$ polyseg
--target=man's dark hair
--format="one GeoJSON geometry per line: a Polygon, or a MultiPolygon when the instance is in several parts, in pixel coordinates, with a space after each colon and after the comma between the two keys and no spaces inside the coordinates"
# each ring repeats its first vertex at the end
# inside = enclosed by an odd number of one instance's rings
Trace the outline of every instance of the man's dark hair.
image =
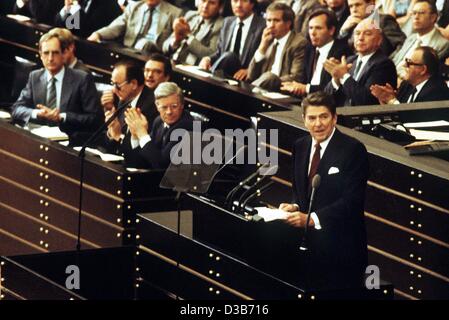
{"type": "Polygon", "coordinates": [[[129,82],[133,80],[136,80],[139,86],[143,85],[144,83],[144,75],[142,71],[142,66],[139,62],[131,60],[124,60],[115,64],[114,67],[115,68],[122,66],[125,68],[126,72],[126,80],[129,82]]]}
{"type": "Polygon", "coordinates": [[[432,0],[417,0],[414,4],[424,2],[429,4],[430,10],[430,12],[433,14],[437,14],[438,16],[438,13],[436,5],[436,1],[432,0]]]}
{"type": "Polygon", "coordinates": [[[428,75],[433,76],[437,75],[440,70],[440,62],[438,56],[436,52],[433,48],[426,46],[421,46],[423,47],[419,47],[415,50],[420,50],[422,53],[422,63],[427,67],[428,75]]]}
{"type": "MultiPolygon", "coordinates": [[[[308,24],[310,23],[311,19],[321,15],[325,15],[326,17],[326,25],[328,29],[331,29],[333,26],[336,30],[337,28],[337,23],[338,23],[336,15],[333,11],[328,9],[322,8],[321,8],[312,12],[308,20],[308,24]]],[[[334,35],[335,36],[336,32],[334,35]]]]}
{"type": "Polygon", "coordinates": [[[306,114],[307,108],[310,106],[323,106],[327,108],[334,117],[336,113],[336,103],[332,95],[329,94],[322,91],[317,91],[306,96],[302,101],[303,115],[304,117],[306,114]]]}
{"type": "Polygon", "coordinates": [[[164,64],[164,74],[170,78],[171,78],[172,72],[172,65],[170,59],[163,55],[159,53],[152,53],[148,58],[147,62],[148,61],[150,60],[152,61],[156,61],[164,64]]]}
{"type": "Polygon", "coordinates": [[[294,26],[295,14],[291,7],[284,3],[280,2],[273,2],[267,7],[266,12],[271,11],[282,11],[282,20],[285,22],[290,21],[291,23],[291,30],[294,26]]]}

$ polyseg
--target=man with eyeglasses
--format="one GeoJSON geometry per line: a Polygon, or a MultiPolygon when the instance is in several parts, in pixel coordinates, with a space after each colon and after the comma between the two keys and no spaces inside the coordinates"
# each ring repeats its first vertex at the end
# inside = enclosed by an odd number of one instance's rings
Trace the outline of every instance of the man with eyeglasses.
{"type": "Polygon", "coordinates": [[[428,46],[434,48],[441,60],[449,54],[449,40],[445,39],[439,30],[435,26],[438,16],[437,9],[433,0],[419,0],[413,5],[412,14],[412,24],[414,33],[406,39],[402,47],[391,54],[391,58],[395,64],[399,78],[403,79],[406,75],[405,62],[404,64],[406,58],[410,58],[415,48],[422,46],[428,46]]]}
{"type": "Polygon", "coordinates": [[[63,55],[65,49],[62,45],[62,41],[57,34],[46,33],[39,39],[39,52],[44,68],[31,72],[26,86],[22,91],[18,99],[12,107],[12,116],[15,122],[25,125],[31,122],[53,126],[58,126],[71,137],[74,133],[85,132],[94,132],[103,122],[103,116],[94,82],[92,76],[85,72],[65,67],[63,55]]]}
{"type": "Polygon", "coordinates": [[[138,168],[166,169],[170,163],[170,151],[180,140],[172,140],[170,136],[175,129],[184,129],[191,132],[193,128],[193,119],[188,112],[184,112],[184,97],[181,89],[174,82],[164,82],[159,85],[154,92],[159,116],[151,123],[140,110],[135,108],[130,108],[125,111],[125,121],[129,129],[131,136],[131,149],[125,155],[125,161],[127,166],[138,168]]]}
{"type": "MultiPolygon", "coordinates": [[[[156,109],[154,105],[154,96],[153,91],[144,85],[144,78],[141,65],[133,61],[122,61],[115,65],[112,73],[111,80],[113,87],[112,91],[105,92],[102,97],[102,102],[103,106],[106,110],[105,115],[106,121],[113,115],[117,108],[126,107],[137,108],[151,121],[155,119],[157,115],[156,109]],[[119,101],[117,106],[114,104],[115,96],[119,101]]],[[[126,149],[130,149],[130,138],[129,131],[125,123],[124,115],[122,112],[108,127],[105,146],[108,151],[114,153],[126,153],[126,149]]]]}
{"type": "Polygon", "coordinates": [[[406,71],[405,81],[402,82],[397,93],[394,88],[387,84],[386,86],[376,85],[371,86],[371,93],[378,99],[380,104],[390,104],[409,103],[431,101],[449,100],[449,88],[439,74],[440,64],[438,57],[434,49],[424,46],[415,49],[410,57],[405,60],[406,71]]]}

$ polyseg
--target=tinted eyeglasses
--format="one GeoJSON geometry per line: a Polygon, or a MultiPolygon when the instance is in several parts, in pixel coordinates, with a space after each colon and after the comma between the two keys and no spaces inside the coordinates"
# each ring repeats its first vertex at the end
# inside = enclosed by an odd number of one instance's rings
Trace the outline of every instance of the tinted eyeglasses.
{"type": "Polygon", "coordinates": [[[412,60],[407,58],[406,57],[405,62],[406,67],[415,66],[424,66],[424,64],[423,63],[419,63],[411,61],[412,60]]]}
{"type": "Polygon", "coordinates": [[[119,84],[114,82],[111,82],[111,84],[116,90],[120,91],[123,86],[127,83],[128,83],[128,80],[125,80],[125,81],[119,84]]]}

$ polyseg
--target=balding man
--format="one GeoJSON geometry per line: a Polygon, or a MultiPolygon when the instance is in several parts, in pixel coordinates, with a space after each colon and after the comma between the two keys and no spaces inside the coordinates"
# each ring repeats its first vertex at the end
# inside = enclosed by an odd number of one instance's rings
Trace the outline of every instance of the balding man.
{"type": "Polygon", "coordinates": [[[431,101],[449,100],[449,88],[443,79],[439,76],[440,64],[439,59],[435,50],[429,47],[417,47],[410,57],[406,59],[405,63],[406,67],[406,72],[405,81],[402,81],[397,93],[391,86],[372,85],[371,89],[371,93],[376,96],[381,104],[390,104],[409,103],[431,101]]]}
{"type": "Polygon", "coordinates": [[[338,106],[356,106],[377,104],[379,100],[371,94],[370,87],[375,84],[386,85],[387,83],[396,88],[397,78],[395,67],[391,60],[381,52],[380,47],[383,39],[381,31],[373,19],[369,18],[361,21],[354,30],[354,44],[356,55],[347,60],[343,56],[341,61],[334,58],[329,59],[325,61],[324,66],[325,70],[332,76],[332,81],[326,86],[326,91],[334,94],[337,101],[338,106]]]}

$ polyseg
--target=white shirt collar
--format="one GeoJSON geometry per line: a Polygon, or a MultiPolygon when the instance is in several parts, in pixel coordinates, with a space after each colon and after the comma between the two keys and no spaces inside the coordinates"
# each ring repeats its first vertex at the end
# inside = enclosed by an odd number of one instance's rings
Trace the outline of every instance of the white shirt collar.
{"type": "Polygon", "coordinates": [[[279,39],[275,39],[275,41],[277,41],[279,45],[280,46],[284,46],[288,39],[291,33],[291,31],[288,32],[288,33],[281,38],[279,39]]]}
{"type": "Polygon", "coordinates": [[[62,83],[65,73],[65,67],[63,67],[57,74],[53,76],[46,70],[46,74],[47,82],[51,80],[51,78],[55,77],[58,82],[61,83],[62,83]]]}
{"type": "Polygon", "coordinates": [[[327,57],[329,52],[330,51],[333,44],[334,44],[334,40],[333,40],[328,43],[320,47],[315,48],[320,52],[320,56],[327,57]]]}
{"type": "MultiPolygon", "coordinates": [[[[335,132],[335,125],[332,131],[332,132],[327,139],[321,142],[320,141],[321,153],[321,158],[323,154],[335,132]]],[[[317,143],[317,142],[312,136],[312,149],[317,143]]]]}
{"type": "Polygon", "coordinates": [[[418,34],[417,33],[417,38],[421,41],[423,45],[427,45],[429,44],[431,39],[436,31],[436,28],[434,28],[429,32],[421,36],[418,34]]]}
{"type": "Polygon", "coordinates": [[[358,54],[358,59],[356,60],[361,59],[362,63],[365,64],[366,64],[369,59],[377,52],[375,51],[369,54],[365,55],[358,54]]]}
{"type": "Polygon", "coordinates": [[[250,26],[252,22],[254,15],[254,13],[252,13],[252,14],[243,20],[243,21],[238,18],[237,19],[237,25],[241,22],[243,22],[244,26],[242,27],[250,26]]]}
{"type": "MultiPolygon", "coordinates": [[[[143,89],[144,88],[142,88],[135,98],[131,101],[130,105],[135,108],[137,105],[137,103],[142,93],[143,89]]],[[[139,107],[141,107],[140,105],[139,107]]]]}
{"type": "Polygon", "coordinates": [[[424,86],[428,81],[430,79],[427,79],[423,81],[417,85],[416,84],[416,88],[415,86],[416,89],[415,100],[417,96],[420,92],[424,86]]]}

